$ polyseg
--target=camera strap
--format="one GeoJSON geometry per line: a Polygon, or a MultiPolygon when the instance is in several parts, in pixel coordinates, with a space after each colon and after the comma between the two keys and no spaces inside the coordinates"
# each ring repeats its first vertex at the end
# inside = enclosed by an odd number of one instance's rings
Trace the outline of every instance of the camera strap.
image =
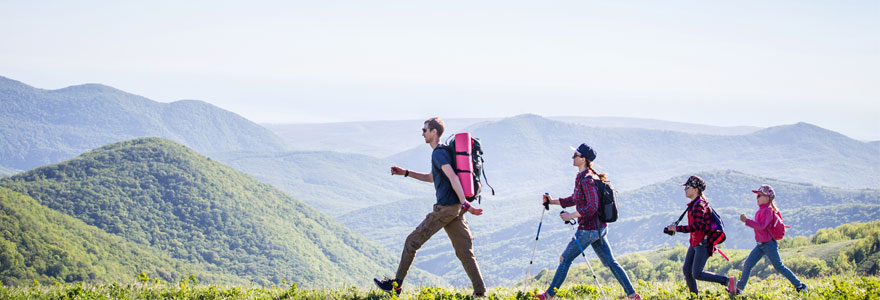
{"type": "Polygon", "coordinates": [[[676,225],[680,223],[680,222],[687,213],[691,208],[694,203],[695,202],[691,202],[691,203],[687,205],[687,207],[675,223],[676,225]]]}

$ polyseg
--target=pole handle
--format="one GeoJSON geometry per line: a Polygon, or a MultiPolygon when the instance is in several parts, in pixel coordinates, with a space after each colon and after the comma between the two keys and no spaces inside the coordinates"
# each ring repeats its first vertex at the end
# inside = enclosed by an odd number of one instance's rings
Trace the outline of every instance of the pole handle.
{"type": "MultiPolygon", "coordinates": [[[[545,197],[543,204],[545,210],[549,210],[549,204],[550,204],[548,200],[545,197]]],[[[544,194],[545,196],[549,196],[549,192],[545,192],[544,194]]]]}

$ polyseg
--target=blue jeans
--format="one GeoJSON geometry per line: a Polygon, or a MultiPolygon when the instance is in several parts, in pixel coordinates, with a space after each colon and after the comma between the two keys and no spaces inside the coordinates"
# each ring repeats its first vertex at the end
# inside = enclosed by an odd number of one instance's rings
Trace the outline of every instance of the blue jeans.
{"type": "Polygon", "coordinates": [[[610,245],[605,237],[607,228],[603,228],[599,230],[577,230],[575,234],[578,240],[572,239],[562,254],[560,263],[557,269],[553,279],[546,293],[551,296],[555,296],[556,289],[560,287],[567,276],[568,271],[572,263],[577,257],[581,255],[581,249],[585,249],[588,245],[592,246],[594,251],[604,265],[610,268],[611,272],[624,289],[627,295],[634,293],[634,289],[625,271],[614,258],[610,245]],[[579,241],[580,247],[578,246],[579,241]]]}
{"type": "Polygon", "coordinates": [[[685,280],[690,292],[695,294],[699,294],[697,286],[696,280],[715,282],[726,286],[728,282],[728,278],[712,273],[703,271],[703,270],[708,259],[708,254],[705,240],[696,246],[689,247],[686,256],[683,269],[685,280]]]}
{"type": "Polygon", "coordinates": [[[778,243],[774,240],[763,243],[759,243],[751,252],[744,263],[741,277],[737,284],[737,288],[743,290],[747,284],[750,276],[751,270],[754,266],[762,257],[766,256],[770,264],[796,287],[801,286],[801,282],[782,262],[778,252],[778,243]]]}

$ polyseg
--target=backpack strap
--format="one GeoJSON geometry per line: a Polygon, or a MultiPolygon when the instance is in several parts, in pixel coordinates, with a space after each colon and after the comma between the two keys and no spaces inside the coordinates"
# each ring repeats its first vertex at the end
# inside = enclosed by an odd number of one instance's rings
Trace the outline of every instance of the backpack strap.
{"type": "MultiPolygon", "coordinates": [[[[485,172],[485,168],[481,168],[482,178],[485,180],[483,180],[490,189],[493,196],[495,195],[494,188],[488,183],[487,178],[485,172]]],[[[481,155],[480,158],[481,166],[484,162],[481,155]]]]}

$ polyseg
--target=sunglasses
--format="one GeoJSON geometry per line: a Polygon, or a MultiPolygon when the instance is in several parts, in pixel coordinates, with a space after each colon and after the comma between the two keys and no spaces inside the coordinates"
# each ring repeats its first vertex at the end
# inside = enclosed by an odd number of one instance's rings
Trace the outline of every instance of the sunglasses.
{"type": "Polygon", "coordinates": [[[424,128],[421,129],[423,133],[426,133],[428,129],[424,128]]]}
{"type": "Polygon", "coordinates": [[[575,153],[574,155],[573,153],[572,159],[580,157],[583,157],[577,153],[575,153]]]}

